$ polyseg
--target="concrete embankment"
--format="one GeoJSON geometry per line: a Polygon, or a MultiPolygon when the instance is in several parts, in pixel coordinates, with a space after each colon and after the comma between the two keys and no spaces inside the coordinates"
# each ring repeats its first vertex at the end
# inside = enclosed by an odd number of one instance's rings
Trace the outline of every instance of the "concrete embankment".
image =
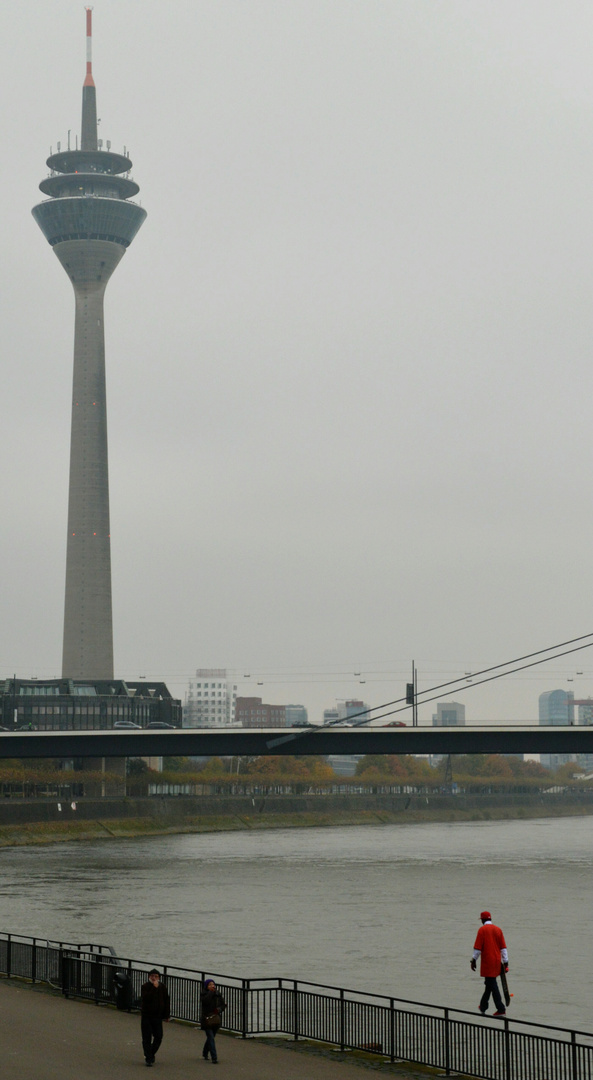
{"type": "Polygon", "coordinates": [[[408,824],[424,822],[476,821],[587,815],[593,813],[593,792],[549,794],[460,795],[402,795],[366,794],[279,796],[222,796],[79,799],[75,802],[46,799],[8,799],[0,803],[0,846],[48,843],[80,839],[121,838],[174,833],[349,825],[408,824]]]}

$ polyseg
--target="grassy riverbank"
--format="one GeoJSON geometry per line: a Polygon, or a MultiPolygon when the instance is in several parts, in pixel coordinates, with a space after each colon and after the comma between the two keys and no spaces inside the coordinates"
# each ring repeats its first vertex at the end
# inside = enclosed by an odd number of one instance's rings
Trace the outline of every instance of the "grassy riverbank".
{"type": "MultiPolygon", "coordinates": [[[[168,800],[169,806],[165,808],[162,800],[148,800],[144,813],[121,816],[101,813],[102,806],[95,801],[93,808],[97,815],[73,816],[67,820],[35,820],[7,821],[5,813],[0,824],[0,847],[101,839],[121,839],[172,834],[259,830],[266,829],[401,824],[418,824],[426,822],[451,822],[529,819],[563,816],[584,816],[593,814],[593,803],[558,799],[525,799],[520,803],[483,799],[471,800],[474,805],[461,805],[461,800],[438,800],[438,805],[422,804],[423,800],[416,799],[407,807],[390,808],[379,806],[354,808],[324,807],[319,799],[315,808],[291,809],[283,812],[275,807],[263,807],[250,813],[240,812],[216,812],[210,803],[206,813],[196,813],[194,799],[191,807],[180,800],[168,800]]],[[[133,811],[139,808],[134,804],[128,808],[133,811]]],[[[118,810],[112,803],[108,810],[118,810]]]]}

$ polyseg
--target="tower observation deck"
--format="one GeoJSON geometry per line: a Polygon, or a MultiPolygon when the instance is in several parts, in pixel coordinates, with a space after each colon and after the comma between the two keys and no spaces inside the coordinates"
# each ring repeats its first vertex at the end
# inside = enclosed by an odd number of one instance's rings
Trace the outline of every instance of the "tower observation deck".
{"type": "Polygon", "coordinates": [[[80,149],[59,151],[46,159],[51,174],[38,186],[49,198],[34,207],[32,213],[73,284],[75,299],[75,325],[67,548],[62,677],[73,679],[113,679],[113,647],[106,398],[103,300],[107,282],[147,216],[144,209],[128,200],[139,192],[139,186],[129,178],[131,159],[100,147],[97,134],[96,91],[92,73],[92,9],[86,8],[87,68],[83,87],[81,140],[80,149]]]}

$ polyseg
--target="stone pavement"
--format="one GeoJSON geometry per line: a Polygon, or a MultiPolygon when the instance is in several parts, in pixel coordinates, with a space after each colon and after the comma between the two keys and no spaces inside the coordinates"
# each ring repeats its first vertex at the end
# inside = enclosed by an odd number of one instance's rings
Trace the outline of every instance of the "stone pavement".
{"type": "MultiPolygon", "coordinates": [[[[197,1028],[173,1022],[164,1026],[164,1039],[152,1072],[147,1071],[141,1049],[139,1014],[119,1012],[113,1008],[70,999],[17,981],[0,980],[0,1065],[2,1080],[122,1080],[146,1076],[154,1080],[190,1080],[209,1077],[213,1066],[201,1057],[204,1035],[197,1028]]],[[[404,1080],[420,1080],[437,1074],[413,1066],[381,1065],[381,1059],[366,1064],[344,1059],[344,1055],[290,1043],[285,1047],[254,1039],[243,1040],[230,1034],[217,1036],[219,1063],[213,1076],[218,1080],[363,1080],[374,1072],[404,1080]]]]}

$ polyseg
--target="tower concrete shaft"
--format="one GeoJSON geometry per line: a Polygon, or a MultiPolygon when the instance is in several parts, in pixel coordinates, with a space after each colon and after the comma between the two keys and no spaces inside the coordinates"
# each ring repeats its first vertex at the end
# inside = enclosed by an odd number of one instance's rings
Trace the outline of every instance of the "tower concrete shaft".
{"type": "Polygon", "coordinates": [[[81,150],[59,151],[47,160],[51,173],[40,185],[40,190],[51,197],[33,208],[33,214],[73,284],[75,299],[75,325],[65,604],[62,676],[77,679],[110,679],[114,678],[112,615],[107,428],[103,300],[106,284],[147,215],[139,205],[126,201],[140,190],[128,176],[131,164],[129,157],[102,150],[97,139],[96,97],[91,58],[91,10],[87,8],[87,71],[83,90],[81,150]]]}
{"type": "Polygon", "coordinates": [[[103,300],[107,281],[126,250],[121,245],[100,241],[71,240],[60,243],[54,250],[73,283],[75,295],[75,333],[69,491],[63,655],[63,677],[113,679],[113,645],[106,394],[103,300]]]}

